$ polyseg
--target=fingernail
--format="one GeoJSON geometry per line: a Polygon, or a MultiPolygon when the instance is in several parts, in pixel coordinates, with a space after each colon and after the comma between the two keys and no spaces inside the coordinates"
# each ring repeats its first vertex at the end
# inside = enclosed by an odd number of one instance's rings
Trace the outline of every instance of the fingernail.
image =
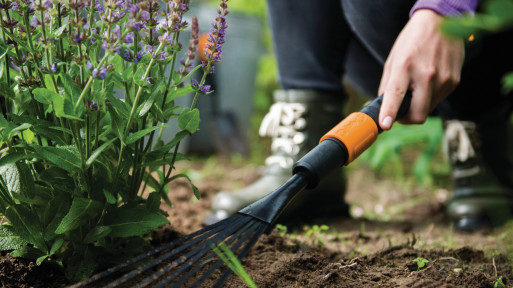
{"type": "Polygon", "coordinates": [[[393,120],[391,116],[387,116],[383,119],[382,123],[382,127],[388,129],[390,129],[392,125],[393,120]]]}

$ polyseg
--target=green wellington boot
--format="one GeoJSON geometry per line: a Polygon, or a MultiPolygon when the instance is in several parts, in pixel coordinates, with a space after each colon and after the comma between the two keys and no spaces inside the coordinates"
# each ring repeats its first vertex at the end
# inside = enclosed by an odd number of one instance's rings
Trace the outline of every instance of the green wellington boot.
{"type": "Polygon", "coordinates": [[[487,229],[499,226],[513,218],[513,151],[511,135],[511,124],[508,120],[498,124],[478,125],[472,122],[453,120],[444,121],[444,146],[452,167],[452,177],[454,193],[452,199],[448,202],[447,212],[456,229],[466,231],[472,231],[480,229],[487,229]]]}
{"type": "MultiPolygon", "coordinates": [[[[266,160],[266,168],[262,177],[248,187],[234,191],[218,193],[214,198],[211,206],[213,214],[206,217],[205,223],[210,224],[226,218],[246,206],[256,201],[276,189],[287,181],[292,175],[292,165],[310,150],[317,145],[321,137],[342,119],[342,113],[343,101],[339,94],[307,90],[279,90],[274,93],[274,103],[271,107],[269,112],[263,119],[259,132],[261,136],[272,136],[271,155],[266,160]]],[[[347,217],[349,206],[344,202],[345,184],[341,168],[326,177],[319,186],[311,190],[303,191],[286,210],[279,219],[298,220],[306,220],[318,217],[347,217]]]]}

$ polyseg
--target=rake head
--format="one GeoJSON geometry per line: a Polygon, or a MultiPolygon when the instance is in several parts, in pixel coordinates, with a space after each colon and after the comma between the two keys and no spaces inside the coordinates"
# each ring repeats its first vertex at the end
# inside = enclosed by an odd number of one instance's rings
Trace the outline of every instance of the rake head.
{"type": "Polygon", "coordinates": [[[207,280],[215,271],[220,271],[221,275],[212,287],[220,287],[232,272],[215,253],[212,248],[224,243],[240,259],[247,255],[250,249],[267,229],[270,224],[250,216],[242,214],[237,214],[231,217],[169,243],[165,244],[158,248],[124,263],[97,274],[88,279],[71,286],[72,288],[85,287],[124,287],[198,287],[207,280]],[[133,283],[135,277],[138,283],[133,283]],[[139,267],[130,271],[130,268],[139,267]]]}

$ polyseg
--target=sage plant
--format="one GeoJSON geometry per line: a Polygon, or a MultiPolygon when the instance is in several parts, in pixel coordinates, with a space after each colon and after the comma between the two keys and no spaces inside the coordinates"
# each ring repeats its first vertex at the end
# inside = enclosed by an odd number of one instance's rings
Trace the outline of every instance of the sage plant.
{"type": "MultiPolygon", "coordinates": [[[[145,234],[167,223],[166,215],[160,208],[161,200],[170,205],[168,184],[179,177],[190,181],[187,175],[175,170],[175,162],[187,159],[177,151],[180,141],[197,130],[200,119],[196,103],[199,96],[210,93],[210,87],[204,83],[206,75],[215,71],[215,63],[220,61],[226,26],[227,0],[222,0],[212,26],[208,51],[198,51],[198,21],[194,16],[189,24],[183,16],[189,11],[189,0],[173,0],[165,3],[154,0],[0,0],[0,109],[0,239],[0,250],[12,251],[10,255],[35,259],[37,264],[51,262],[60,266],[71,281],[81,280],[100,270],[131,257],[149,247],[145,234]],[[162,136],[169,121],[177,121],[179,130],[171,141],[164,141],[162,136]],[[183,47],[178,35],[190,28],[190,38],[185,55],[179,60],[183,47]],[[174,100],[192,92],[194,96],[190,107],[179,107],[174,100]],[[203,63],[197,61],[197,53],[205,53],[203,63]],[[196,72],[202,72],[200,79],[192,79],[196,72]]],[[[198,189],[191,183],[195,196],[199,198],[198,189]]]]}

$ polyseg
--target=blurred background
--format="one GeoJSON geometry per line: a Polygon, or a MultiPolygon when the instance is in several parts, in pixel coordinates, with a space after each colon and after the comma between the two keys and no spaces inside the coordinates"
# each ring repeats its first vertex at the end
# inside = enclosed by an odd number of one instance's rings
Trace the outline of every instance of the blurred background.
{"type": "MultiPolygon", "coordinates": [[[[226,157],[232,161],[242,161],[256,166],[263,165],[265,159],[270,152],[270,139],[264,139],[258,136],[258,126],[272,103],[272,92],[280,87],[277,82],[277,68],[272,48],[271,36],[267,23],[266,0],[230,0],[228,4],[230,13],[227,17],[228,26],[222,61],[216,65],[216,72],[207,80],[215,92],[199,98],[198,105],[201,115],[200,130],[186,140],[182,148],[184,153],[201,157],[218,156],[226,157]]],[[[421,184],[431,185],[441,181],[447,184],[450,168],[441,155],[441,146],[443,133],[440,119],[432,118],[423,126],[407,126],[395,125],[393,130],[380,136],[379,145],[374,145],[355,162],[368,166],[380,174],[398,179],[413,178],[421,184]]],[[[208,33],[211,27],[210,22],[215,18],[218,1],[204,0],[191,3],[191,11],[187,13],[188,17],[197,16],[201,33],[208,33]]],[[[346,83],[351,98],[345,112],[358,111],[368,99],[361,95],[346,83]]],[[[182,33],[181,43],[187,45],[189,33],[182,33]]],[[[193,97],[181,97],[178,101],[189,103],[193,97]]]]}

